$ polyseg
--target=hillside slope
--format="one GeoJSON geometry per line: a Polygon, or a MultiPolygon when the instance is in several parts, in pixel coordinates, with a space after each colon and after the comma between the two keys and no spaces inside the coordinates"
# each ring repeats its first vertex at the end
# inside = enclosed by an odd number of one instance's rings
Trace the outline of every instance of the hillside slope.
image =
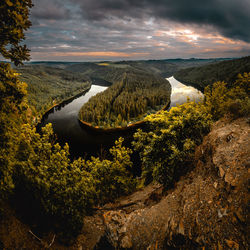
{"type": "Polygon", "coordinates": [[[176,59],[154,60],[148,60],[130,61],[108,62],[93,62],[77,63],[65,65],[65,69],[76,73],[79,72],[90,78],[94,81],[101,82],[102,79],[111,83],[120,80],[119,76],[126,72],[142,73],[146,71],[146,72],[159,75],[165,78],[170,77],[175,73],[180,70],[186,68],[193,67],[197,67],[213,63],[220,61],[229,60],[225,58],[213,59],[198,59],[192,58],[190,59],[176,59]]]}
{"type": "Polygon", "coordinates": [[[217,81],[224,81],[231,84],[236,80],[239,73],[250,72],[250,56],[243,58],[225,61],[220,62],[202,66],[200,67],[194,67],[183,69],[175,73],[174,76],[176,79],[184,83],[194,86],[198,89],[203,91],[205,87],[212,84],[217,81]]]}
{"type": "Polygon", "coordinates": [[[85,76],[79,73],[72,73],[72,72],[57,68],[49,67],[41,65],[28,65],[30,66],[17,67],[17,72],[21,74],[20,79],[28,84],[28,98],[29,104],[35,107],[37,111],[45,110],[51,105],[69,98],[80,93],[87,89],[91,86],[90,80],[85,76]]]}
{"type": "Polygon", "coordinates": [[[247,169],[249,164],[249,151],[250,129],[247,117],[232,121],[223,119],[214,124],[212,130],[204,139],[202,145],[197,148],[193,171],[180,179],[173,189],[164,192],[160,185],[150,185],[139,191],[127,197],[122,198],[113,203],[97,209],[95,215],[84,218],[85,224],[74,245],[66,247],[59,244],[56,237],[53,242],[53,232],[40,240],[30,233],[28,227],[17,220],[13,213],[9,212],[4,216],[4,220],[0,227],[0,234],[1,244],[7,249],[40,249],[52,243],[51,249],[146,249],[195,249],[205,247],[209,249],[249,249],[247,230],[247,198],[248,192],[246,183],[249,176],[247,169]]]}

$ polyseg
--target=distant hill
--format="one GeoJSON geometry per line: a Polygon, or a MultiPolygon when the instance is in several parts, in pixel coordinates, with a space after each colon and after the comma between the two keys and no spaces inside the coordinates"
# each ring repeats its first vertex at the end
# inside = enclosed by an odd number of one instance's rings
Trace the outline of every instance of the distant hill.
{"type": "Polygon", "coordinates": [[[125,62],[128,64],[136,68],[142,69],[146,70],[155,74],[158,74],[164,78],[171,77],[173,74],[181,69],[191,67],[196,67],[220,61],[228,60],[228,58],[210,59],[198,59],[192,58],[190,59],[173,59],[155,60],[135,61],[131,61],[125,62]]]}
{"type": "Polygon", "coordinates": [[[108,86],[112,85],[113,83],[121,80],[121,76],[125,73],[129,73],[131,72],[135,73],[146,72],[159,75],[165,78],[170,77],[182,69],[201,66],[221,61],[229,60],[229,58],[203,59],[195,59],[197,58],[185,59],[178,58],[176,59],[150,60],[127,61],[111,62],[107,61],[99,62],[71,62],[49,61],[38,61],[25,63],[25,67],[42,67],[63,69],[74,73],[83,76],[87,79],[91,80],[93,84],[108,86]]]}
{"type": "Polygon", "coordinates": [[[190,84],[203,91],[205,87],[212,84],[217,81],[224,81],[228,83],[228,84],[232,84],[236,79],[239,73],[250,72],[250,56],[237,59],[224,61],[198,67],[194,67],[183,69],[175,73],[174,76],[176,79],[186,84],[190,84]]]}
{"type": "Polygon", "coordinates": [[[120,81],[124,73],[134,72],[138,72],[138,70],[134,68],[129,65],[120,65],[112,62],[90,63],[86,62],[88,63],[81,63],[67,66],[65,70],[71,71],[75,73],[80,73],[84,75],[92,80],[93,84],[104,85],[111,85],[115,82],[120,81]]]}
{"type": "MultiPolygon", "coordinates": [[[[22,74],[21,79],[28,83],[28,96],[29,102],[39,110],[43,107],[50,105],[56,101],[57,102],[66,99],[71,96],[77,94],[87,86],[94,84],[106,86],[110,86],[117,82],[120,82],[125,74],[134,75],[143,75],[148,74],[160,76],[164,78],[174,75],[182,81],[195,84],[200,88],[203,88],[201,84],[197,84],[200,80],[194,80],[197,75],[201,74],[201,82],[205,79],[209,79],[213,82],[216,75],[213,70],[207,74],[200,73],[200,70],[195,70],[201,67],[206,72],[207,67],[213,69],[213,66],[209,66],[209,64],[214,65],[215,62],[223,63],[229,63],[225,65],[231,65],[232,68],[238,68],[236,66],[232,65],[228,58],[210,59],[198,59],[192,58],[190,59],[175,59],[153,60],[124,61],[114,62],[105,61],[101,62],[85,62],[81,63],[77,62],[61,62],[51,61],[30,62],[21,67],[15,68],[22,74]],[[193,74],[189,72],[195,72],[193,74]]],[[[228,79],[225,77],[227,70],[225,72],[221,77],[223,79],[228,79]]]]}
{"type": "Polygon", "coordinates": [[[91,78],[99,79],[103,79],[112,83],[118,80],[120,75],[126,72],[137,71],[145,71],[165,77],[163,78],[169,77],[181,69],[191,67],[195,67],[200,66],[219,61],[229,60],[228,58],[210,59],[198,59],[193,58],[189,59],[176,59],[154,60],[148,60],[130,61],[108,62],[100,62],[95,63],[91,62],[81,63],[76,63],[65,65],[65,69],[74,72],[79,72],[91,78]]]}

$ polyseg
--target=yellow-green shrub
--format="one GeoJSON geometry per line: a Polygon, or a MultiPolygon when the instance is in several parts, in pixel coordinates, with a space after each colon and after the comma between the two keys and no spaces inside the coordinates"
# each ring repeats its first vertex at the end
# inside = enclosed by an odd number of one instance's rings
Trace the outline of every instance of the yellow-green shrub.
{"type": "Polygon", "coordinates": [[[133,178],[131,173],[132,163],[130,159],[131,150],[122,146],[123,138],[121,138],[115,142],[115,146],[110,149],[110,152],[112,156],[112,160],[101,160],[98,158],[91,157],[91,161],[86,162],[86,167],[92,176],[95,184],[97,200],[97,203],[102,204],[106,202],[111,201],[119,196],[127,194],[134,190],[136,182],[133,178]]]}
{"type": "Polygon", "coordinates": [[[13,169],[13,165],[15,161],[15,154],[17,149],[16,142],[19,136],[19,131],[23,121],[24,123],[27,106],[24,97],[26,93],[26,84],[18,80],[18,74],[11,68],[10,64],[4,63],[0,63],[0,199],[5,199],[12,190],[14,186],[12,178],[13,169]]]}
{"type": "Polygon", "coordinates": [[[237,118],[237,117],[249,115],[249,109],[250,77],[250,73],[245,73],[242,75],[239,74],[238,78],[232,86],[231,88],[227,88],[227,84],[224,82],[218,82],[214,83],[212,87],[206,87],[205,91],[205,95],[204,104],[206,105],[208,112],[213,116],[213,120],[217,120],[224,116],[224,115],[228,113],[232,115],[232,117],[237,118]]]}
{"type": "Polygon", "coordinates": [[[158,181],[166,186],[170,185],[181,175],[187,171],[193,158],[195,146],[201,143],[203,136],[208,133],[212,122],[217,120],[229,113],[231,117],[235,118],[249,115],[250,105],[249,97],[250,73],[245,73],[239,76],[237,81],[228,89],[226,82],[217,82],[211,87],[207,87],[205,91],[204,102],[196,104],[192,102],[173,108],[169,111],[160,112],[160,113],[146,117],[147,127],[144,131],[140,130],[135,133],[133,145],[135,150],[139,152],[142,163],[142,178],[145,185],[153,181],[158,181]]]}
{"type": "Polygon", "coordinates": [[[148,124],[148,130],[146,131],[139,130],[134,136],[135,141],[133,143],[134,147],[140,154],[142,162],[142,175],[144,183],[147,184],[152,181],[156,181],[168,186],[172,184],[174,180],[178,178],[182,174],[186,172],[192,160],[194,149],[197,144],[201,143],[202,137],[209,132],[211,121],[211,116],[206,111],[205,107],[201,104],[197,104],[193,102],[189,102],[180,106],[172,108],[169,112],[165,111],[146,117],[146,120],[148,124]]]}
{"type": "Polygon", "coordinates": [[[63,232],[63,237],[68,239],[78,233],[83,223],[83,218],[92,205],[95,191],[93,176],[81,167],[82,162],[81,159],[71,163],[69,159],[69,148],[67,144],[62,148],[59,144],[55,142],[51,124],[42,129],[42,135],[38,134],[30,125],[23,125],[22,130],[21,139],[19,145],[18,154],[16,155],[17,161],[15,168],[15,194],[28,202],[28,206],[37,208],[37,217],[40,214],[46,215],[46,219],[51,218],[54,223],[58,227],[54,229],[63,232]]]}

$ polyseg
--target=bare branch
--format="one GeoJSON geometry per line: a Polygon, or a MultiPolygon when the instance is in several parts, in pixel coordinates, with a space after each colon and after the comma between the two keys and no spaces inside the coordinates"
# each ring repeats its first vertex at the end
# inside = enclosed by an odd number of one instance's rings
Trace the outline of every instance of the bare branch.
{"type": "Polygon", "coordinates": [[[54,233],[52,240],[50,244],[49,244],[41,239],[37,236],[30,230],[29,229],[29,233],[33,235],[31,236],[33,236],[40,242],[43,247],[48,248],[50,248],[53,244],[56,236],[54,233]]]}

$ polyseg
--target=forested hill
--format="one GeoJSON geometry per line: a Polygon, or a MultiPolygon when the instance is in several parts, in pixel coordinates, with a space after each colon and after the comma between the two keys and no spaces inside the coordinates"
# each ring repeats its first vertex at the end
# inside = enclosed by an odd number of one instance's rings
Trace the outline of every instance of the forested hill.
{"type": "MultiPolygon", "coordinates": [[[[108,62],[99,62],[70,63],[64,65],[54,64],[54,66],[58,66],[62,67],[67,70],[77,73],[81,73],[89,77],[94,81],[99,80],[100,84],[102,79],[111,83],[118,81],[120,76],[125,72],[133,70],[134,71],[146,71],[150,73],[159,75],[165,78],[171,76],[179,70],[189,67],[197,67],[202,65],[206,65],[213,62],[228,60],[227,58],[209,59],[198,59],[192,58],[190,59],[176,59],[154,60],[146,60],[130,61],[108,62]]],[[[48,65],[52,66],[51,64],[48,65]]]]}
{"type": "Polygon", "coordinates": [[[205,87],[212,84],[217,81],[224,81],[231,85],[236,79],[239,73],[250,72],[250,56],[243,58],[220,62],[202,66],[200,67],[194,67],[183,69],[175,73],[174,76],[176,79],[184,83],[193,85],[197,88],[203,91],[205,87]]]}
{"type": "Polygon", "coordinates": [[[176,58],[178,59],[174,59],[152,60],[131,61],[123,62],[118,62],[115,64],[122,64],[126,63],[135,68],[140,69],[146,70],[154,74],[157,74],[165,78],[173,76],[173,74],[181,69],[192,67],[197,67],[220,61],[228,60],[227,58],[207,59],[192,58],[188,59],[176,58]]]}
{"type": "Polygon", "coordinates": [[[99,126],[107,128],[121,126],[125,126],[132,121],[142,120],[144,116],[160,109],[170,102],[171,87],[168,81],[161,77],[141,71],[139,75],[131,70],[130,72],[126,72],[121,75],[121,79],[115,83],[105,91],[94,96],[81,108],[79,115],[80,119],[90,123],[94,126],[99,126]]]}
{"type": "MultiPolygon", "coordinates": [[[[197,67],[203,65],[205,69],[209,64],[220,61],[222,64],[226,62],[227,58],[211,59],[177,59],[155,60],[124,61],[116,62],[85,62],[81,63],[73,62],[31,62],[22,67],[18,67],[17,70],[21,75],[21,79],[27,83],[28,83],[28,97],[29,103],[42,113],[45,110],[51,105],[64,100],[70,97],[78,94],[91,84],[110,86],[115,83],[122,81],[124,74],[135,75],[140,75],[151,74],[158,75],[162,77],[167,77],[171,76],[181,69],[189,67],[197,67]]],[[[212,79],[211,82],[215,79],[209,75],[209,79],[212,79]]],[[[185,70],[181,70],[178,76],[182,72],[186,72],[185,70]]],[[[223,77],[227,74],[223,74],[222,79],[223,77]]],[[[191,69],[195,71],[195,68],[191,69]]]]}
{"type": "Polygon", "coordinates": [[[80,93],[85,90],[89,88],[91,84],[89,79],[81,73],[73,73],[69,71],[62,69],[52,67],[48,67],[43,65],[28,65],[20,67],[16,69],[20,74],[20,79],[28,84],[28,100],[30,105],[35,107],[41,114],[49,107],[54,104],[69,98],[80,93]]]}
{"type": "Polygon", "coordinates": [[[76,73],[80,73],[91,79],[91,80],[93,84],[104,85],[112,85],[112,84],[122,80],[125,73],[126,74],[143,75],[148,71],[146,67],[145,69],[134,67],[134,66],[127,63],[105,62],[101,62],[99,63],[82,63],[68,66],[66,69],[69,71],[72,71],[76,73]]]}
{"type": "Polygon", "coordinates": [[[66,99],[71,96],[78,94],[82,87],[87,80],[93,84],[105,86],[110,86],[114,83],[121,81],[124,73],[132,73],[138,75],[147,73],[158,75],[165,78],[171,76],[181,69],[184,69],[188,67],[196,67],[219,61],[229,60],[225,58],[209,59],[198,59],[193,58],[189,59],[176,59],[154,60],[123,61],[117,62],[80,62],[31,62],[16,70],[21,73],[21,79],[28,83],[28,98],[31,105],[36,107],[37,111],[52,104],[53,100],[60,101],[66,99]]]}

